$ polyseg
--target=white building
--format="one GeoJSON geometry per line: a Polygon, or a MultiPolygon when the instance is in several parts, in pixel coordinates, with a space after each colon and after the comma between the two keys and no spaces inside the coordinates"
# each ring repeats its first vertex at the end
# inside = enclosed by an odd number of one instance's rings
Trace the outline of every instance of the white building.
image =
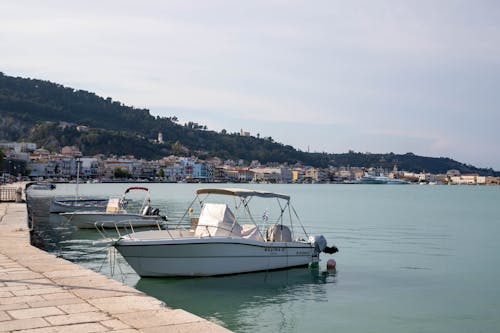
{"type": "Polygon", "coordinates": [[[254,182],[277,183],[291,183],[293,178],[292,172],[290,168],[284,167],[276,167],[272,168],[254,168],[249,170],[254,173],[253,180],[254,182]]]}
{"type": "Polygon", "coordinates": [[[3,142],[5,143],[0,143],[0,148],[9,148],[13,149],[16,153],[23,153],[36,151],[37,147],[36,143],[22,142],[3,142]]]}
{"type": "Polygon", "coordinates": [[[464,185],[482,185],[486,184],[486,178],[485,176],[481,176],[477,174],[464,174],[466,175],[454,176],[449,177],[450,182],[451,184],[464,185]]]}
{"type": "Polygon", "coordinates": [[[81,161],[80,172],[80,176],[82,176],[88,178],[93,178],[100,177],[103,173],[103,169],[102,169],[100,161],[96,158],[90,157],[83,157],[79,159],[81,161]]]}
{"type": "Polygon", "coordinates": [[[120,169],[128,171],[132,177],[137,177],[137,178],[141,176],[142,168],[142,162],[135,159],[118,158],[120,159],[108,159],[104,161],[104,170],[105,174],[109,177],[113,177],[116,169],[120,169]]]}

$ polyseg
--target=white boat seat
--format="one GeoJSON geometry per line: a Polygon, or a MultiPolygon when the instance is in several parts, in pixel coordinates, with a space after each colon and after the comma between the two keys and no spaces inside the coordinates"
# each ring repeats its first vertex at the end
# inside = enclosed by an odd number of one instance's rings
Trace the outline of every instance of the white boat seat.
{"type": "Polygon", "coordinates": [[[271,242],[290,242],[292,241],[292,237],[290,229],[286,226],[281,224],[277,224],[270,226],[266,231],[266,236],[265,234],[266,241],[271,242]]]}
{"type": "Polygon", "coordinates": [[[122,210],[120,204],[120,199],[118,198],[110,198],[108,201],[106,208],[106,212],[109,213],[117,213],[122,212],[122,210]]]}

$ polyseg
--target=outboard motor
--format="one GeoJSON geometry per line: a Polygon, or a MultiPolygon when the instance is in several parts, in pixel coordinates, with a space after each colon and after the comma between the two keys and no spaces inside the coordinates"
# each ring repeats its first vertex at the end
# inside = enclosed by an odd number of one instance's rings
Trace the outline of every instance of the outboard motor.
{"type": "Polygon", "coordinates": [[[320,235],[316,236],[311,236],[309,237],[309,241],[314,247],[315,251],[315,255],[319,255],[322,252],[329,254],[332,254],[338,252],[338,248],[335,246],[327,247],[327,242],[324,236],[323,235],[320,235]]]}

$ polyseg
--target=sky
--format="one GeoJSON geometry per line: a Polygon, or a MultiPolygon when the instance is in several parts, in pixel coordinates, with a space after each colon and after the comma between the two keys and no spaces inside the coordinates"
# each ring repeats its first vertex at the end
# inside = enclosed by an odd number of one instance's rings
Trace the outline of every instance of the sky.
{"type": "Polygon", "coordinates": [[[449,157],[468,164],[500,170],[500,1],[427,0],[277,1],[272,0],[152,1],[77,1],[0,1],[0,71],[7,75],[41,79],[92,92],[137,107],[149,109],[152,115],[179,117],[181,123],[192,121],[205,125],[211,130],[237,132],[241,129],[306,151],[340,153],[350,151],[381,153],[408,153],[436,157],[449,157]]]}

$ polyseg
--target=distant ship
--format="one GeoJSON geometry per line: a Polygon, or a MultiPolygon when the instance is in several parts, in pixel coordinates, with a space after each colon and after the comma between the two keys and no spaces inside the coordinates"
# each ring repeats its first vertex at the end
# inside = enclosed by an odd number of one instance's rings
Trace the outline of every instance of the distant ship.
{"type": "Polygon", "coordinates": [[[361,184],[385,184],[400,185],[409,184],[409,182],[404,180],[387,177],[387,176],[382,174],[377,176],[366,173],[359,180],[360,185],[361,184]]]}

